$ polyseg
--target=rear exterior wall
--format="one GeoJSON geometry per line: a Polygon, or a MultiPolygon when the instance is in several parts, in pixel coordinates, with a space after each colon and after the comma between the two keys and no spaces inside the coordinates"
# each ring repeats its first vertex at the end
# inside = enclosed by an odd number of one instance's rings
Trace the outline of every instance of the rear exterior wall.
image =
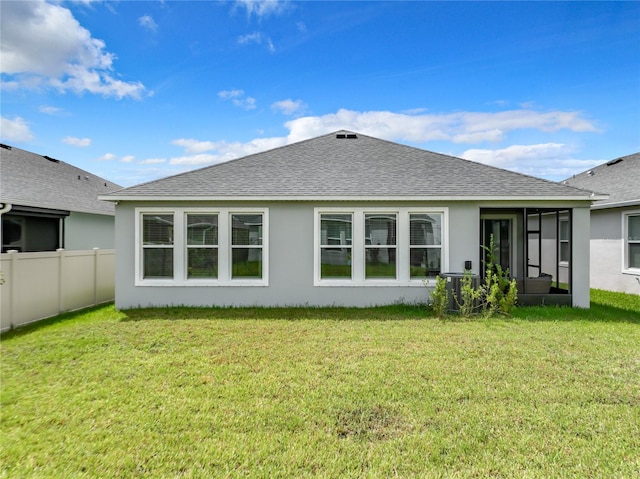
{"type": "MultiPolygon", "coordinates": [[[[412,284],[393,285],[341,286],[314,285],[314,234],[315,208],[416,208],[441,208],[445,211],[444,240],[442,255],[442,271],[462,272],[466,260],[472,260],[472,272],[479,274],[480,208],[495,205],[461,201],[450,203],[398,202],[377,203],[369,202],[230,202],[220,203],[190,202],[175,203],[159,202],[151,203],[120,201],[116,208],[116,307],[123,309],[154,306],[297,306],[351,306],[362,307],[395,303],[425,303],[429,297],[429,290],[419,280],[412,284]],[[135,234],[136,208],[159,207],[268,208],[268,245],[265,251],[268,255],[268,286],[136,286],[135,270],[136,254],[135,234]]],[[[588,307],[589,303],[588,285],[579,285],[579,291],[574,291],[574,305],[588,307]]],[[[585,247],[574,247],[574,254],[587,252],[586,267],[588,272],[588,239],[585,247]]],[[[585,215],[577,215],[587,221],[583,226],[588,232],[588,207],[585,215]]]]}

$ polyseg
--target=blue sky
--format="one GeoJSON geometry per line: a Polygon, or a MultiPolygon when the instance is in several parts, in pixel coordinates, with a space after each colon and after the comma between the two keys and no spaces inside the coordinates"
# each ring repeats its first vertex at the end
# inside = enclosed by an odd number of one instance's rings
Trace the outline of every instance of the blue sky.
{"type": "Polygon", "coordinates": [[[313,137],[342,128],[557,181],[616,157],[640,151],[640,2],[446,2],[122,1],[1,1],[1,142],[60,159],[122,185],[128,186],[313,137]]]}

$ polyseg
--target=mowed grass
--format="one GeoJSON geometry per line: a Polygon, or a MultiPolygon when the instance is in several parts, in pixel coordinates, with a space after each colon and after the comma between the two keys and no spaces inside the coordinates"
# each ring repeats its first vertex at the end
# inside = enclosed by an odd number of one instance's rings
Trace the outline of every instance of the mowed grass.
{"type": "Polygon", "coordinates": [[[376,309],[312,308],[264,309],[208,309],[178,308],[117,311],[109,305],[66,315],[6,334],[1,341],[1,470],[4,477],[270,477],[602,477],[631,478],[640,476],[640,297],[595,291],[591,311],[560,308],[520,308],[513,318],[469,321],[433,319],[425,308],[399,305],[376,309]]]}

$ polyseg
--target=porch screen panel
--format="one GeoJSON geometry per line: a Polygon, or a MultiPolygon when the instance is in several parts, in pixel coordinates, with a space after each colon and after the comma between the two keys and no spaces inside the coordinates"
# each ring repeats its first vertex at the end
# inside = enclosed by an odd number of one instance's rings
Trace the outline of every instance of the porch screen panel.
{"type": "Polygon", "coordinates": [[[232,268],[231,275],[232,279],[241,278],[262,278],[263,274],[263,214],[231,214],[231,225],[232,241],[231,245],[232,253],[232,268]]]}
{"type": "Polygon", "coordinates": [[[431,213],[429,214],[410,214],[409,220],[410,226],[410,277],[413,279],[436,277],[441,271],[442,251],[442,214],[438,213],[431,213]]]}
{"type": "Polygon", "coordinates": [[[320,217],[320,247],[321,279],[352,279],[352,228],[353,218],[352,214],[322,214],[320,217]]]}
{"type": "Polygon", "coordinates": [[[365,214],[365,278],[370,279],[380,278],[389,279],[396,279],[397,275],[397,214],[365,214]]]}
{"type": "Polygon", "coordinates": [[[148,279],[160,279],[173,278],[174,274],[173,268],[174,238],[174,216],[171,214],[143,214],[142,242],[143,256],[143,278],[148,279]]]}
{"type": "Polygon", "coordinates": [[[560,230],[560,236],[559,240],[560,248],[560,262],[568,262],[569,260],[570,247],[569,240],[569,220],[560,220],[559,224],[560,230]]]}
{"type": "Polygon", "coordinates": [[[218,277],[218,214],[187,214],[186,224],[187,228],[187,278],[201,278],[214,279],[218,277]]]}

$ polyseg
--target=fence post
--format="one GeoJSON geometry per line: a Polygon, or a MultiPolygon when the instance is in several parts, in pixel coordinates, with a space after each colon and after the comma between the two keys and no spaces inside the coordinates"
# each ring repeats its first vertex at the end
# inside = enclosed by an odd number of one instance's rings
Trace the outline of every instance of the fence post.
{"type": "Polygon", "coordinates": [[[98,304],[98,282],[99,278],[98,269],[98,254],[99,250],[98,246],[93,248],[94,254],[94,267],[93,290],[93,302],[94,306],[98,304]]]}
{"type": "Polygon", "coordinates": [[[17,289],[15,286],[16,284],[18,254],[18,250],[9,250],[7,251],[11,256],[11,274],[8,283],[10,287],[10,307],[9,311],[10,317],[10,329],[14,329],[14,321],[16,317],[17,289]]]}
{"type": "Polygon", "coordinates": [[[59,262],[58,293],[58,314],[64,311],[65,302],[64,301],[64,295],[65,291],[64,286],[64,271],[65,252],[64,248],[60,248],[55,251],[58,253],[59,262]]]}

